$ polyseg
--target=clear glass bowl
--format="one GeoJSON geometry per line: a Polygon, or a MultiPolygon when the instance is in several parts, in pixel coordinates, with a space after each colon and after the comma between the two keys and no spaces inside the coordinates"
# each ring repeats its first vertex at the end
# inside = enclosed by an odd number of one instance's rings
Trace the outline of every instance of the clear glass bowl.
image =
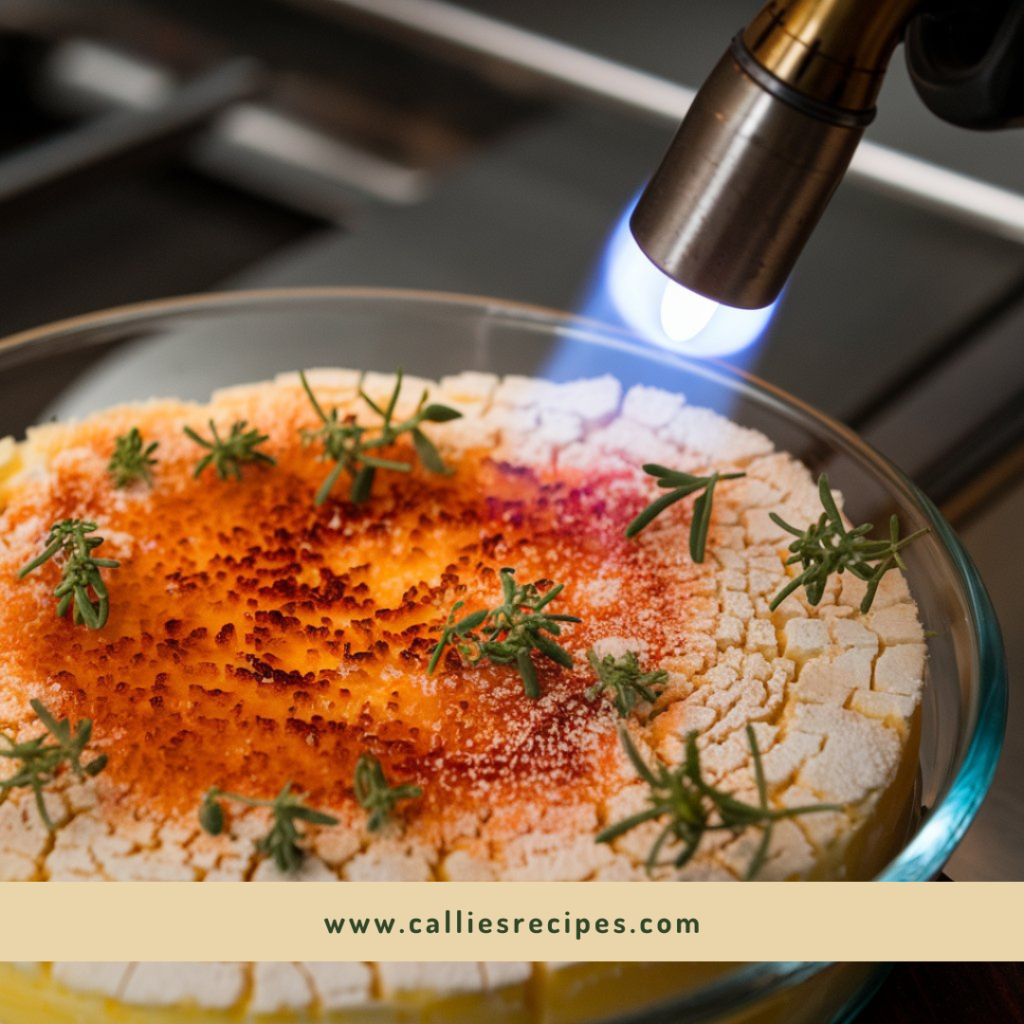
{"type": "MultiPolygon", "coordinates": [[[[1005,725],[1006,673],[997,621],[981,581],[959,541],[929,500],[898,470],[841,426],[774,388],[713,362],[694,361],[654,348],[620,331],[544,310],[499,301],[428,293],[335,289],[302,289],[202,296],[144,304],[87,316],[16,335],[0,343],[0,433],[20,434],[34,421],[83,415],[110,405],[164,394],[204,401],[216,387],[270,378],[277,372],[312,366],[337,366],[435,377],[464,370],[516,373],[565,380],[611,372],[627,387],[640,382],[683,393],[690,402],[715,409],[739,423],[759,429],[842,490],[852,519],[883,524],[896,511],[907,533],[927,525],[931,533],[906,551],[911,586],[923,620],[935,633],[929,641],[929,675],[923,703],[919,787],[922,812],[901,851],[877,877],[882,881],[921,881],[936,877],[974,817],[993,775],[1005,725]]],[[[750,964],[660,1010],[652,1020],[727,1019],[781,998],[799,984],[802,1008],[813,1005],[814,1016],[790,1015],[778,1019],[837,1020],[861,999],[876,976],[868,971],[802,964],[750,964]],[[805,993],[830,977],[821,1001],[806,1000],[805,993]]]]}

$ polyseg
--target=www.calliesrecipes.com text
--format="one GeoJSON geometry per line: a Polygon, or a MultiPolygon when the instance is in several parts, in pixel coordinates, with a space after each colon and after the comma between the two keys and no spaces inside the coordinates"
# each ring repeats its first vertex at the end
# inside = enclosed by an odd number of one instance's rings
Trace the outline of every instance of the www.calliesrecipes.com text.
{"type": "Polygon", "coordinates": [[[699,934],[699,920],[691,917],[664,918],[642,918],[632,923],[623,918],[583,917],[570,915],[547,917],[500,917],[474,916],[473,911],[445,911],[444,917],[413,917],[401,922],[394,917],[384,918],[323,918],[328,934],[401,934],[424,935],[447,934],[501,935],[536,934],[572,935],[578,940],[589,934],[699,934]]]}

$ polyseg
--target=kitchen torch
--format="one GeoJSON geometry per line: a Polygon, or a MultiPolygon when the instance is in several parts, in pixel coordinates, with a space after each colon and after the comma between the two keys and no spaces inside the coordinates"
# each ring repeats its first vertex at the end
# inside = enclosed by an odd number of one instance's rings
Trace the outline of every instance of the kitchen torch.
{"type": "Polygon", "coordinates": [[[640,247],[663,272],[691,290],[733,307],[758,308],[774,301],[845,172],[862,135],[875,114],[875,104],[890,57],[899,43],[905,40],[911,77],[926,106],[943,119],[967,128],[998,128],[1024,123],[1024,0],[771,0],[738,35],[697,94],[668,151],[634,211],[630,226],[640,247]]]}

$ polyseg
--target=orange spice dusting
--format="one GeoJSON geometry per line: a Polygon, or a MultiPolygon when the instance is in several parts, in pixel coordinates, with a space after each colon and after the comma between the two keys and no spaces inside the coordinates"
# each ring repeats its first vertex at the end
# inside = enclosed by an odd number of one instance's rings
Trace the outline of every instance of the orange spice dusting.
{"type": "Polygon", "coordinates": [[[320,510],[311,497],[328,468],[300,444],[289,416],[280,417],[268,448],[278,460],[276,468],[245,467],[243,482],[190,479],[195,453],[153,415],[146,436],[165,434],[155,489],[114,493],[103,468],[117,430],[97,419],[65,430],[63,449],[85,454],[52,461],[53,484],[13,490],[3,515],[7,537],[16,536],[0,565],[0,615],[7,648],[5,689],[24,689],[24,702],[43,692],[55,711],[93,719],[95,744],[111,756],[106,776],[132,792],[131,802],[163,812],[190,810],[211,785],[267,798],[289,779],[319,807],[351,805],[354,764],[365,749],[381,759],[390,781],[421,784],[425,797],[407,809],[412,822],[549,796],[553,804],[594,803],[602,798],[618,748],[615,713],[586,701],[586,649],[604,635],[642,638],[652,663],[683,649],[688,601],[700,577],[679,554],[624,540],[623,528],[647,500],[640,484],[606,476],[564,477],[494,462],[478,451],[457,458],[452,477],[381,472],[370,503],[349,504],[344,480],[320,510]],[[513,667],[464,667],[451,651],[432,678],[425,671],[440,626],[455,601],[464,600],[468,611],[497,604],[500,567],[515,566],[518,580],[566,584],[553,610],[578,615],[584,623],[566,628],[564,644],[577,658],[573,671],[539,659],[542,699],[530,702],[513,667]],[[49,564],[36,583],[14,581],[15,569],[34,555],[49,524],[69,515],[98,519],[107,543],[97,554],[122,558],[122,568],[105,573],[111,593],[110,622],[98,633],[56,618],[48,595],[60,571],[49,564]]]}

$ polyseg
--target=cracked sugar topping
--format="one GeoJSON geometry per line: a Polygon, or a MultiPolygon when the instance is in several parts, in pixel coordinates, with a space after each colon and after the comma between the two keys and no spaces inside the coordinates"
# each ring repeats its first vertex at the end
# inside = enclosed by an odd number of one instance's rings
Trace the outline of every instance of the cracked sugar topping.
{"type": "MultiPolygon", "coordinates": [[[[915,755],[915,721],[925,665],[922,633],[903,577],[890,572],[867,616],[857,610],[865,585],[848,575],[832,581],[815,609],[796,593],[771,613],[768,604],[788,578],[786,536],[767,515],[810,522],[821,512],[809,471],[757,433],[653,388],[622,391],[611,377],[565,384],[466,373],[435,384],[407,379],[396,415],[406,417],[423,389],[465,415],[429,431],[453,475],[379,472],[371,501],[354,506],[342,486],[319,508],[311,500],[326,470],[299,432],[316,425],[296,377],[220,392],[208,407],[166,402],[114,409],[79,424],[45,426],[11,452],[1,493],[0,623],[10,641],[0,653],[0,726],[22,738],[38,731],[28,701],[41,698],[56,714],[93,720],[93,746],[110,761],[98,779],[58,783],[47,796],[57,833],[42,828],[25,793],[11,792],[0,806],[0,876],[8,878],[273,878],[276,870],[254,847],[267,822],[260,808],[238,814],[222,837],[199,834],[195,811],[210,786],[271,799],[287,780],[341,824],[313,832],[300,877],[364,879],[642,878],[651,834],[639,828],[606,847],[593,841],[602,827],[644,807],[645,791],[623,753],[613,703],[584,696],[594,680],[585,651],[637,650],[645,669],[670,673],[655,716],[634,715],[628,725],[638,750],[676,765],[686,733],[696,729],[709,781],[748,799],[754,791],[746,724],[754,724],[774,807],[839,802],[845,809],[778,823],[762,877],[840,876],[867,870],[841,858],[853,835],[900,811],[892,790],[915,755]],[[426,665],[452,603],[489,607],[505,566],[515,567],[519,582],[563,583],[556,611],[580,618],[559,637],[575,664],[537,660],[541,697],[529,701],[513,666],[466,662],[451,651],[432,675],[426,665]],[[100,553],[118,559],[108,623],[95,632],[54,617],[51,575],[15,579],[53,522],[70,516],[95,520],[106,542],[100,553]],[[623,531],[655,493],[640,464],[653,458],[691,472],[744,470],[746,478],[719,482],[704,563],[693,563],[686,543],[693,502],[682,501],[631,541],[623,531]],[[199,452],[181,430],[212,419],[225,432],[239,418],[259,425],[276,466],[245,467],[242,481],[191,478],[199,452]],[[397,822],[371,837],[351,785],[356,762],[364,751],[378,758],[390,783],[421,786],[423,797],[403,805],[397,822]],[[153,485],[114,490],[105,468],[116,437],[134,426],[159,445],[153,485]]],[[[741,877],[751,838],[720,831],[685,868],[686,877],[741,877]]],[[[355,411],[359,376],[351,371],[312,371],[308,376],[322,403],[355,411]]],[[[363,386],[384,401],[394,378],[368,374],[363,386]]]]}

